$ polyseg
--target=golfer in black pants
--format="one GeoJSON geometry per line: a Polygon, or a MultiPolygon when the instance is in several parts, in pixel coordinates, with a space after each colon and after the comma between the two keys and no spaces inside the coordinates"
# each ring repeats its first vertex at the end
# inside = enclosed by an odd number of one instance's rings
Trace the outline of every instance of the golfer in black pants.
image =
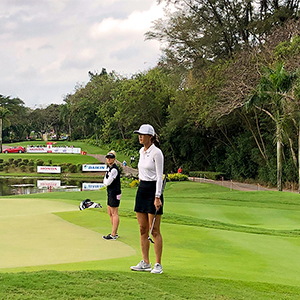
{"type": "Polygon", "coordinates": [[[118,238],[117,229],[118,231],[119,221],[118,208],[120,204],[121,194],[120,172],[118,167],[115,163],[115,151],[110,151],[106,156],[107,163],[108,165],[108,169],[104,177],[104,181],[103,182],[106,187],[107,185],[107,211],[110,217],[112,226],[112,231],[109,235],[103,236],[103,239],[110,240],[115,240],[118,238]]]}
{"type": "Polygon", "coordinates": [[[131,270],[138,271],[150,271],[155,274],[160,274],[164,271],[161,264],[162,248],[163,243],[160,228],[161,216],[163,212],[163,204],[162,191],[164,158],[161,150],[155,145],[156,141],[154,128],[148,124],[144,124],[137,130],[133,132],[139,134],[139,142],[145,146],[140,149],[140,156],[138,166],[140,182],[136,196],[135,210],[140,229],[140,238],[143,260],[136,265],[131,267],[131,270]],[[157,214],[152,232],[156,261],[152,270],[149,258],[149,249],[150,245],[148,240],[149,232],[156,212],[157,210],[157,214]]]}

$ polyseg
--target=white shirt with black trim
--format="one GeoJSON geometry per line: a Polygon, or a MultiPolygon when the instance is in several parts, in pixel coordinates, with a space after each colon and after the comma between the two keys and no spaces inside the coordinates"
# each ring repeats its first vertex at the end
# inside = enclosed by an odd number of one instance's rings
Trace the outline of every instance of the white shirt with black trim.
{"type": "Polygon", "coordinates": [[[118,173],[117,169],[113,168],[109,173],[108,171],[108,175],[109,175],[107,179],[105,175],[104,178],[103,182],[104,186],[109,186],[117,176],[118,174],[118,173]]]}
{"type": "Polygon", "coordinates": [[[156,181],[156,188],[155,197],[160,197],[162,192],[163,175],[164,161],[164,157],[162,151],[153,144],[145,151],[142,147],[139,152],[140,156],[138,165],[139,173],[139,179],[143,181],[156,181]]]}

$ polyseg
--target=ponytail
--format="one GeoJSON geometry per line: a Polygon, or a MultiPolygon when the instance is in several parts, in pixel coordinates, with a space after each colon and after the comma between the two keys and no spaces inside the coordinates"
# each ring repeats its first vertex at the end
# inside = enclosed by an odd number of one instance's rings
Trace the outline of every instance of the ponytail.
{"type": "Polygon", "coordinates": [[[156,147],[160,148],[160,144],[158,138],[158,137],[155,133],[155,135],[151,137],[151,141],[156,147]]]}

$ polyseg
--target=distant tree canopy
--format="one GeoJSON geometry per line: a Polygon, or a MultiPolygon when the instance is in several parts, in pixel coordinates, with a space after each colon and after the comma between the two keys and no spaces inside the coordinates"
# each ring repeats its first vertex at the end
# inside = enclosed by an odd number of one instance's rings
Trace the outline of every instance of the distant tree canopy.
{"type": "Polygon", "coordinates": [[[164,61],[171,63],[179,63],[195,67],[202,64],[206,61],[233,57],[234,53],[249,45],[255,45],[260,44],[277,25],[281,25],[286,21],[297,17],[299,10],[299,1],[283,1],[227,0],[159,0],[158,3],[164,3],[171,4],[176,8],[174,12],[169,12],[166,17],[155,21],[152,30],[146,33],[146,38],[159,40],[163,44],[164,61]]]}
{"type": "Polygon", "coordinates": [[[87,84],[76,85],[74,93],[66,94],[62,105],[51,105],[44,109],[28,110],[19,102],[20,113],[3,132],[3,139],[13,130],[14,126],[24,124],[24,132],[43,132],[54,130],[59,138],[61,132],[68,133],[70,139],[88,139],[96,145],[107,144],[117,151],[138,155],[139,143],[133,132],[143,123],[152,123],[158,135],[165,157],[165,167],[167,171],[176,171],[181,165],[184,173],[191,171],[216,171],[228,178],[241,180],[254,179],[263,183],[277,184],[279,189],[299,181],[300,134],[300,41],[299,1],[242,1],[162,0],[158,2],[176,6],[162,19],[155,21],[152,30],[146,33],[146,39],[157,39],[162,43],[163,53],[157,67],[125,77],[115,72],[107,72],[104,68],[99,72],[88,72],[90,78],[87,84]]]}

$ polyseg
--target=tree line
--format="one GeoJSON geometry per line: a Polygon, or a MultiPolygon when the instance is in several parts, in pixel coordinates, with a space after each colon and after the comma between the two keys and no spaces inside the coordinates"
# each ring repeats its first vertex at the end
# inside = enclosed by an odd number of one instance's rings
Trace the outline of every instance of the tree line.
{"type": "Polygon", "coordinates": [[[151,30],[145,34],[146,38],[160,40],[162,47],[162,55],[156,67],[130,76],[122,76],[114,71],[108,73],[104,67],[101,71],[90,71],[88,84],[78,84],[73,92],[65,95],[63,105],[52,104],[46,108],[32,110],[25,107],[23,100],[0,96],[0,109],[0,119],[10,121],[3,128],[3,140],[22,139],[32,131],[42,133],[54,130],[58,139],[62,132],[67,132],[70,139],[88,139],[99,145],[104,144],[126,151],[137,151],[140,146],[133,131],[144,123],[151,123],[157,132],[165,157],[166,171],[175,171],[182,165],[183,172],[196,171],[213,171],[222,173],[225,178],[239,180],[254,179],[262,183],[276,185],[278,190],[299,182],[300,140],[300,40],[299,1],[182,0],[162,0],[158,3],[167,5],[164,18],[155,21],[151,30]]]}

